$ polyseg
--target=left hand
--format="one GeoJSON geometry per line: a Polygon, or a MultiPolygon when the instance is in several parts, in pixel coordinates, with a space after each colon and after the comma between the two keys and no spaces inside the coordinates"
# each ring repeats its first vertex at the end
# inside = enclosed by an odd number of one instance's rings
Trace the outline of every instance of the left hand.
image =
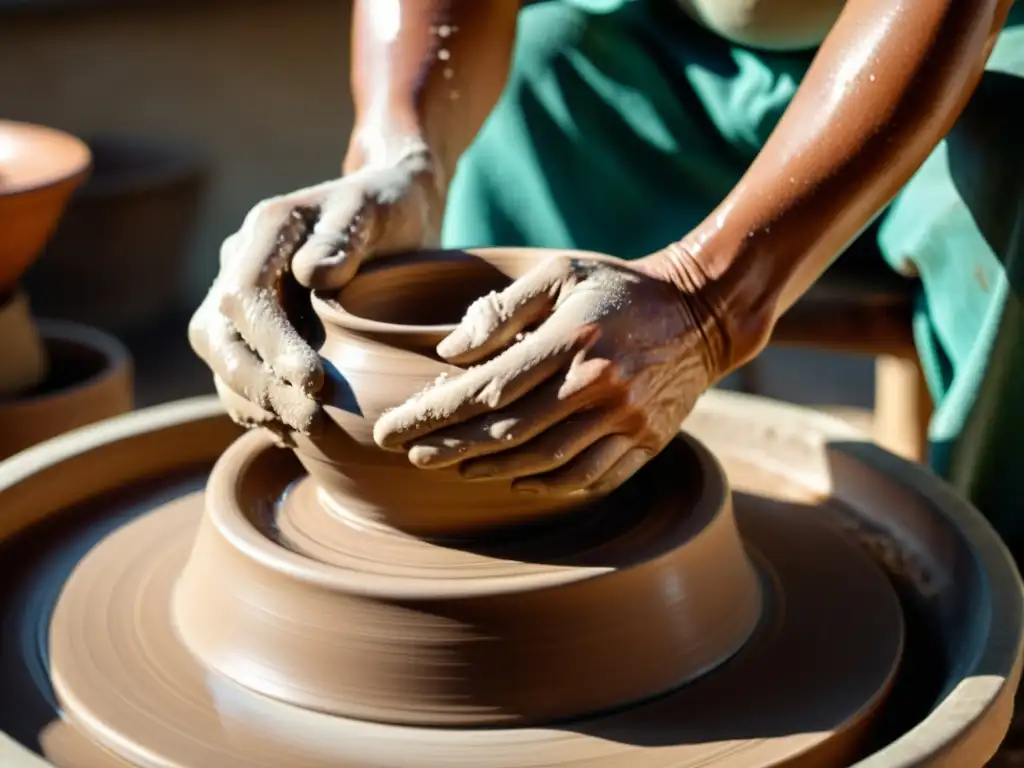
{"type": "Polygon", "coordinates": [[[572,258],[558,253],[498,294],[485,297],[472,304],[457,329],[439,344],[438,353],[454,365],[473,366],[457,377],[436,385],[380,417],[374,430],[375,440],[382,448],[407,451],[413,464],[426,470],[458,465],[462,476],[468,479],[511,479],[516,490],[541,493],[605,493],[619,486],[669,443],[701,394],[727,371],[724,350],[729,349],[710,301],[697,289],[680,289],[677,279],[662,276],[664,261],[652,257],[633,263],[598,255],[572,258]]]}

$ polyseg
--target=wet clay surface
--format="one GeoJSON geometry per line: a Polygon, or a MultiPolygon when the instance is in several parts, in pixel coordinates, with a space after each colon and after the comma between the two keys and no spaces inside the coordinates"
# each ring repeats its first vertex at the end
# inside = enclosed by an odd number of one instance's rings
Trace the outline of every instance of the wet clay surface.
{"type": "MultiPolygon", "coordinates": [[[[645,462],[657,450],[634,442],[633,419],[620,404],[640,392],[621,393],[601,373],[636,361],[583,360],[587,339],[563,341],[569,329],[584,325],[591,313],[616,311],[602,290],[569,291],[563,303],[553,286],[594,279],[642,282],[641,276],[595,272],[587,279],[583,263],[598,265],[612,260],[595,254],[511,248],[416,253],[370,263],[339,294],[314,296],[313,308],[323,330],[317,346],[324,366],[324,416],[309,434],[292,433],[298,457],[312,477],[336,502],[369,521],[384,522],[411,534],[431,537],[477,533],[494,526],[535,520],[596,500],[609,489],[568,481],[562,489],[524,487],[522,483],[580,468],[583,453],[599,455],[605,445],[629,438],[618,460],[640,451],[645,462]],[[527,274],[537,279],[514,283],[530,294],[521,300],[541,307],[558,303],[564,314],[536,315],[536,325],[505,324],[522,342],[508,349],[474,349],[476,365],[460,367],[438,357],[441,340],[456,361],[463,356],[446,345],[469,349],[473,339],[450,335],[468,306],[468,322],[459,329],[486,337],[502,325],[502,299],[494,293],[527,274]],[[543,474],[520,476],[494,468],[477,476],[468,470],[483,468],[489,458],[499,463],[514,455],[536,462],[536,454],[551,464],[543,474]],[[577,445],[565,431],[577,421],[584,426],[575,433],[577,445]],[[409,460],[425,471],[409,476],[409,460]]],[[[647,336],[639,332],[622,343],[643,347],[647,336]]],[[[659,415],[658,424],[675,424],[679,418],[659,415]]]]}
{"type": "MultiPolygon", "coordinates": [[[[155,510],[120,529],[87,556],[65,588],[50,631],[50,662],[57,693],[78,733],[52,725],[42,738],[59,766],[95,765],[87,747],[75,748],[84,733],[133,764],[253,766],[546,766],[568,763],[590,766],[761,765],[833,765],[846,763],[895,674],[903,643],[900,609],[884,575],[865,554],[803,505],[774,501],[767,488],[763,499],[747,493],[737,499],[736,513],[764,588],[765,612],[751,639],[717,670],[668,695],[603,716],[592,716],[543,727],[470,730],[388,725],[326,714],[257,695],[200,664],[181,639],[174,621],[174,587],[188,559],[203,510],[203,495],[197,491],[160,505],[160,496],[149,496],[155,510]]],[[[394,613],[393,637],[405,637],[417,621],[411,614],[403,627],[394,613]]],[[[296,539],[295,532],[262,530],[264,540],[296,539]]],[[[616,663],[628,669],[644,662],[621,652],[616,663]]],[[[665,581],[662,589],[684,595],[688,583],[665,581]]],[[[417,660],[409,656],[404,673],[406,681],[416,678],[417,660]]],[[[553,616],[547,616],[551,630],[572,631],[553,616]]],[[[37,626],[45,623],[46,605],[36,612],[37,626]]],[[[117,515],[116,502],[105,512],[117,515]]],[[[675,616],[685,626],[685,611],[675,616]]]]}
{"type": "Polygon", "coordinates": [[[175,615],[182,638],[203,663],[249,688],[296,705],[374,721],[437,726],[525,725],[577,717],[661,694],[718,666],[747,641],[761,616],[761,589],[738,533],[724,484],[710,455],[694,443],[681,441],[631,487],[567,518],[504,529],[468,539],[429,542],[386,527],[369,525],[343,508],[323,503],[308,477],[287,489],[282,502],[270,505],[299,473],[293,461],[255,434],[236,443],[219,462],[207,488],[206,515],[190,559],[176,588],[175,615]]]}

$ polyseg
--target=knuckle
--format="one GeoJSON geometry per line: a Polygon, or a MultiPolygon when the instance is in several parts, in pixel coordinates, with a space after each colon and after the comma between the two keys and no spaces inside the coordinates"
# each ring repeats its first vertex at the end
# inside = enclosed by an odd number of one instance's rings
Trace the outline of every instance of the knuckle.
{"type": "Polygon", "coordinates": [[[621,428],[629,434],[640,434],[648,431],[651,419],[647,409],[643,404],[627,397],[620,400],[617,408],[618,414],[618,422],[621,428]]]}
{"type": "Polygon", "coordinates": [[[254,219],[262,219],[289,216],[295,206],[287,197],[273,197],[257,203],[254,207],[252,211],[254,219]]]}
{"type": "Polygon", "coordinates": [[[581,486],[586,486],[592,484],[600,478],[601,474],[601,467],[595,462],[591,461],[583,465],[577,479],[581,486]]]}
{"type": "Polygon", "coordinates": [[[222,267],[230,262],[234,254],[236,245],[239,239],[239,233],[234,233],[223,240],[220,247],[219,256],[219,260],[222,267]]]}
{"type": "Polygon", "coordinates": [[[243,303],[248,295],[251,291],[233,281],[228,281],[221,285],[219,291],[217,291],[217,308],[221,314],[230,315],[234,313],[243,303]]]}
{"type": "Polygon", "coordinates": [[[519,443],[525,426],[520,418],[503,415],[494,415],[484,421],[482,432],[485,440],[502,441],[510,443],[519,443]]]}
{"type": "Polygon", "coordinates": [[[199,312],[192,316],[187,328],[187,336],[192,347],[198,354],[203,355],[202,348],[206,346],[207,334],[206,324],[204,319],[199,312]]]}
{"type": "Polygon", "coordinates": [[[627,395],[630,389],[630,382],[620,363],[612,360],[602,360],[595,367],[594,383],[608,390],[613,394],[627,395]]]}
{"type": "Polygon", "coordinates": [[[474,399],[478,403],[491,409],[497,408],[502,401],[505,393],[506,383],[503,378],[494,378],[481,388],[474,399]]]}
{"type": "Polygon", "coordinates": [[[553,277],[567,277],[572,275],[575,269],[575,260],[563,254],[554,254],[537,267],[537,273],[553,277]]]}

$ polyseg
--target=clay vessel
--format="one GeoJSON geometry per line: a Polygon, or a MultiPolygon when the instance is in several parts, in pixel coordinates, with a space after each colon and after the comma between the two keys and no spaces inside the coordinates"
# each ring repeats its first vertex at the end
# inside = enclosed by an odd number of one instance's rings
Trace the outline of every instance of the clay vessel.
{"type": "Polygon", "coordinates": [[[36,385],[45,378],[47,370],[45,349],[35,322],[32,317],[28,300],[23,291],[16,290],[6,297],[0,295],[0,337],[3,341],[3,350],[0,359],[0,403],[25,391],[36,385]]]}
{"type": "Polygon", "coordinates": [[[85,144],[67,133],[41,126],[0,120],[0,298],[8,294],[41,250],[53,231],[72,192],[86,176],[90,165],[90,153],[85,144]]]}
{"type": "Polygon", "coordinates": [[[716,460],[693,439],[681,440],[643,469],[636,482],[553,525],[523,527],[456,546],[440,546],[396,532],[353,526],[318,508],[314,487],[285,462],[287,453],[266,450],[267,438],[256,433],[224,452],[207,485],[204,516],[190,556],[175,588],[175,627],[192,654],[207,666],[254,692],[304,708],[372,721],[436,726],[522,724],[557,721],[645,700],[699,677],[732,656],[749,638],[761,616],[761,588],[738,531],[726,479],[716,460]]]}
{"type": "Polygon", "coordinates": [[[0,403],[0,460],[41,442],[82,426],[130,411],[133,405],[132,366],[129,351],[116,339],[92,327],[58,321],[39,321],[38,327],[49,362],[49,373],[41,384],[14,399],[0,403]]]}
{"type": "Polygon", "coordinates": [[[94,159],[89,179],[74,194],[50,242],[24,279],[38,314],[101,327],[123,338],[145,333],[174,311],[181,296],[189,246],[198,220],[206,186],[208,165],[200,153],[188,146],[164,140],[103,136],[85,139],[94,159]]]}
{"type": "Polygon", "coordinates": [[[507,480],[466,482],[453,470],[413,470],[404,454],[381,451],[372,440],[372,427],[380,415],[443,377],[459,375],[461,370],[440,360],[435,353],[436,344],[452,331],[468,306],[477,298],[504,287],[550,255],[550,249],[483,249],[472,251],[438,251],[383,259],[366,266],[336,297],[314,296],[314,309],[323,325],[324,339],[319,348],[327,372],[324,396],[330,424],[313,438],[295,437],[298,457],[338,513],[384,523],[419,536],[462,534],[492,526],[542,518],[586,500],[570,496],[538,496],[515,493],[507,480]]]}

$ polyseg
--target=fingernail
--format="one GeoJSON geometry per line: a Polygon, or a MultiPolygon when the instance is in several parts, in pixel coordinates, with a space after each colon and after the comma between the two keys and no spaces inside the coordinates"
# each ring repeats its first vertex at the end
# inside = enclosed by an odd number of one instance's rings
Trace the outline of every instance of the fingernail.
{"type": "Polygon", "coordinates": [[[531,481],[524,482],[517,482],[512,485],[514,491],[526,495],[537,495],[543,490],[544,486],[539,483],[531,481]]]}
{"type": "Polygon", "coordinates": [[[409,449],[408,454],[409,460],[416,466],[420,468],[430,468],[436,461],[441,452],[435,446],[414,445],[409,449]]]}
{"type": "Polygon", "coordinates": [[[458,328],[442,340],[437,346],[437,352],[441,357],[446,358],[454,357],[465,352],[469,342],[467,335],[461,328],[458,328]]]}
{"type": "Polygon", "coordinates": [[[493,467],[482,463],[471,463],[461,467],[460,472],[461,476],[465,479],[473,480],[490,478],[493,474],[493,467]]]}

